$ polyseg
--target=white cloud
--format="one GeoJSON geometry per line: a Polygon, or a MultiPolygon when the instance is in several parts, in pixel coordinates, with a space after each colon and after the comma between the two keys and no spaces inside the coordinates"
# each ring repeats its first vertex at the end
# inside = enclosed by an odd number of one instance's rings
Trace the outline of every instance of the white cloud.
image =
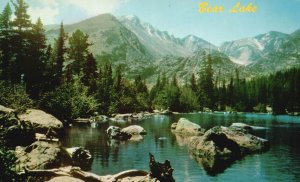
{"type": "Polygon", "coordinates": [[[73,10],[69,8],[73,8],[78,10],[82,10],[85,14],[81,16],[92,16],[100,14],[113,12],[115,10],[119,7],[124,3],[125,3],[131,0],[62,0],[28,0],[29,6],[28,12],[30,15],[33,21],[37,21],[36,20],[39,16],[45,24],[50,24],[59,23],[57,22],[57,18],[63,15],[63,11],[71,11],[73,10]]]}
{"type": "Polygon", "coordinates": [[[57,0],[35,0],[35,2],[30,4],[29,8],[28,9],[28,13],[30,14],[31,18],[33,21],[34,22],[36,21],[39,16],[45,24],[51,24],[58,23],[54,20],[56,20],[56,18],[59,14],[59,10],[58,5],[59,5],[57,0]]]}
{"type": "Polygon", "coordinates": [[[118,8],[118,7],[124,3],[128,2],[130,0],[65,0],[64,3],[66,3],[70,5],[73,5],[85,11],[87,15],[94,15],[112,12],[113,11],[118,8]]]}

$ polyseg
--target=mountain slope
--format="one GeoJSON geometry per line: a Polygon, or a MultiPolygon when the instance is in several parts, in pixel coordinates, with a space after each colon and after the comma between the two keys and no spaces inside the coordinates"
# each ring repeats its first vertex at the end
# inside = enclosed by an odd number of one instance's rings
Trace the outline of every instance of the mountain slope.
{"type": "Polygon", "coordinates": [[[262,34],[252,38],[247,38],[239,40],[228,42],[223,43],[220,47],[220,51],[224,53],[230,57],[233,62],[243,65],[247,65],[252,64],[258,61],[268,57],[268,55],[275,52],[280,51],[281,46],[286,42],[289,35],[278,32],[277,32],[272,31],[265,34],[262,34]]]}
{"type": "Polygon", "coordinates": [[[172,55],[173,56],[185,57],[190,56],[197,50],[207,48],[216,49],[216,47],[210,43],[193,35],[190,35],[186,37],[181,39],[177,38],[165,31],[161,31],[156,29],[151,25],[147,23],[142,22],[138,17],[134,16],[124,16],[119,18],[119,21],[139,38],[140,41],[155,58],[159,58],[172,55]]]}
{"type": "MultiPolygon", "coordinates": [[[[104,14],[73,24],[69,25],[65,25],[65,30],[70,37],[75,30],[79,29],[85,33],[89,34],[89,41],[93,44],[90,48],[91,52],[96,56],[99,62],[111,62],[116,65],[116,64],[120,64],[124,65],[125,69],[127,70],[130,64],[130,67],[128,71],[140,73],[144,69],[149,66],[150,62],[152,58],[146,49],[136,36],[119,22],[115,17],[109,14],[104,14]]],[[[46,34],[48,40],[53,40],[57,37],[59,33],[59,29],[57,27],[47,31],[46,34]]]]}
{"type": "Polygon", "coordinates": [[[251,75],[255,76],[269,74],[274,72],[288,69],[296,67],[300,67],[300,30],[297,31],[285,37],[279,45],[276,44],[270,44],[274,47],[269,52],[265,51],[265,57],[259,59],[254,63],[247,66],[244,71],[246,75],[251,75]],[[273,49],[278,45],[277,49],[273,49]]]}

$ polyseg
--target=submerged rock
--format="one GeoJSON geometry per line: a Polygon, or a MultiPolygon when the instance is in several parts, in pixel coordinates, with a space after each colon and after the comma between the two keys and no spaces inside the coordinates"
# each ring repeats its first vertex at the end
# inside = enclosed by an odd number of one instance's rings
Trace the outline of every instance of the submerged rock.
{"type": "Polygon", "coordinates": [[[43,111],[34,109],[28,109],[25,114],[21,114],[18,116],[20,119],[25,121],[31,123],[35,131],[35,132],[50,135],[57,135],[63,128],[63,123],[53,116],[43,111]]]}
{"type": "Polygon", "coordinates": [[[243,123],[232,123],[232,125],[230,127],[238,128],[247,130],[248,131],[257,130],[266,129],[265,127],[253,126],[243,123]]]}
{"type": "Polygon", "coordinates": [[[191,136],[199,136],[203,135],[205,130],[199,125],[191,122],[188,120],[184,118],[180,118],[178,122],[179,123],[173,123],[171,126],[172,131],[179,134],[191,136]]]}

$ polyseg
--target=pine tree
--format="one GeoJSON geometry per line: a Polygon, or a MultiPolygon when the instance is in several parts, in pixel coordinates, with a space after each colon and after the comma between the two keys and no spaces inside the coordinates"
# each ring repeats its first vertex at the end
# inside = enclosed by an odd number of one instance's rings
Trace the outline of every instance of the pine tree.
{"type": "Polygon", "coordinates": [[[28,5],[24,0],[16,0],[12,2],[15,8],[15,18],[13,22],[12,22],[14,27],[17,27],[18,31],[27,30],[31,28],[32,27],[30,19],[30,17],[27,13],[28,5]]]}
{"type": "Polygon", "coordinates": [[[63,67],[65,60],[65,55],[67,51],[66,44],[67,35],[64,30],[64,28],[63,21],[60,26],[60,31],[58,39],[55,40],[54,57],[53,63],[54,65],[54,87],[57,86],[58,86],[62,83],[63,79],[63,67]]]}
{"type": "Polygon", "coordinates": [[[195,74],[193,73],[190,80],[190,86],[193,92],[194,91],[196,94],[197,90],[197,85],[196,81],[195,74]]]}
{"type": "Polygon", "coordinates": [[[40,18],[38,18],[37,22],[33,25],[29,41],[30,41],[30,50],[29,48],[30,53],[29,58],[24,68],[24,79],[26,83],[28,92],[33,98],[37,98],[39,95],[44,85],[45,81],[43,77],[44,76],[46,60],[46,53],[47,49],[45,33],[42,22],[40,18]]]}
{"type": "Polygon", "coordinates": [[[180,107],[180,103],[179,99],[180,95],[180,92],[177,79],[175,74],[172,79],[172,80],[171,84],[167,87],[168,103],[168,106],[171,111],[176,111],[178,112],[182,110],[180,107]]]}
{"type": "Polygon", "coordinates": [[[96,97],[99,104],[99,109],[100,113],[107,114],[109,113],[109,106],[111,105],[112,99],[112,90],[113,82],[112,73],[112,69],[111,64],[105,64],[103,69],[100,68],[98,77],[97,86],[96,97]]]}
{"type": "Polygon", "coordinates": [[[1,14],[0,15],[0,52],[2,52],[2,54],[0,57],[0,78],[1,78],[8,81],[10,80],[10,73],[11,67],[10,63],[12,58],[12,44],[11,46],[12,30],[11,21],[12,11],[10,6],[9,3],[8,3],[1,14]]]}
{"type": "Polygon", "coordinates": [[[200,108],[207,107],[211,109],[213,109],[215,108],[214,87],[213,81],[213,77],[212,60],[210,55],[209,54],[205,60],[204,60],[199,72],[199,82],[198,86],[199,88],[198,92],[199,96],[200,108]]]}
{"type": "Polygon", "coordinates": [[[29,52],[30,54],[30,41],[29,43],[30,38],[32,25],[30,20],[30,16],[27,13],[28,6],[25,2],[24,0],[14,0],[16,1],[12,1],[12,3],[15,9],[15,17],[12,23],[15,33],[12,39],[12,43],[14,48],[14,55],[15,59],[12,65],[13,70],[12,71],[12,81],[16,83],[19,83],[24,81],[24,69],[28,64],[30,57],[29,52]]]}
{"type": "Polygon", "coordinates": [[[97,72],[97,67],[96,60],[93,55],[92,53],[89,53],[86,59],[86,61],[83,68],[83,76],[82,80],[83,84],[84,84],[88,87],[90,92],[93,93],[96,91],[96,80],[98,75],[97,72]]]}
{"type": "Polygon", "coordinates": [[[70,45],[68,53],[69,55],[69,59],[73,61],[72,66],[74,73],[75,74],[79,75],[82,70],[83,66],[84,65],[86,60],[89,53],[88,49],[91,44],[88,41],[89,36],[81,31],[80,30],[76,30],[69,39],[69,43],[70,45]]]}

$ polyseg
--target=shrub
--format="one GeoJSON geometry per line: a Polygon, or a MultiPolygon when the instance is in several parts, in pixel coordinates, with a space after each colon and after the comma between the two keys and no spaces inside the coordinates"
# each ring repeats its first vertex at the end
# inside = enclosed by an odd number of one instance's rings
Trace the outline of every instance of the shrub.
{"type": "Polygon", "coordinates": [[[33,103],[33,102],[29,97],[29,96],[26,92],[25,88],[23,85],[17,84],[13,85],[3,81],[0,81],[0,104],[6,106],[4,107],[8,107],[18,110],[16,111],[22,112],[26,111],[27,108],[32,107],[33,103]]]}
{"type": "Polygon", "coordinates": [[[53,91],[47,93],[43,95],[40,101],[40,107],[60,119],[66,121],[80,117],[88,117],[93,114],[96,110],[97,106],[96,101],[93,96],[88,96],[88,88],[80,83],[79,79],[75,79],[74,83],[65,84],[59,87],[53,91]]]}
{"type": "Polygon", "coordinates": [[[9,151],[1,146],[0,149],[0,181],[16,181],[17,179],[17,175],[15,171],[15,166],[16,158],[13,152],[9,151]]]}

